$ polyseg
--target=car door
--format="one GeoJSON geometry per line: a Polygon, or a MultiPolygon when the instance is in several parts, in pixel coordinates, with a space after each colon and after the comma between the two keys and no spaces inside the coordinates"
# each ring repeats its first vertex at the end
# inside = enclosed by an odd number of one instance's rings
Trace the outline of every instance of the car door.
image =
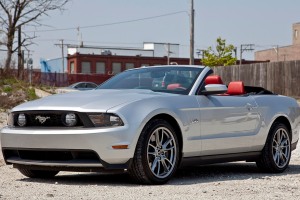
{"type": "Polygon", "coordinates": [[[234,153],[245,152],[249,151],[252,145],[253,136],[258,132],[258,128],[260,124],[260,116],[257,110],[257,104],[251,96],[243,95],[239,96],[205,95],[196,96],[200,107],[200,121],[201,131],[200,135],[201,141],[201,155],[212,155],[234,153]]]}

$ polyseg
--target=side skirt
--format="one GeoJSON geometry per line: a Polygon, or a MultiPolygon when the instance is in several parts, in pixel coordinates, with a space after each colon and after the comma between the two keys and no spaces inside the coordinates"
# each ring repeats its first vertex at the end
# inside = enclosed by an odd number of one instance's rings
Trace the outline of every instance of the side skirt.
{"type": "Polygon", "coordinates": [[[180,167],[193,166],[198,165],[202,165],[220,163],[230,162],[239,161],[254,162],[258,159],[261,154],[261,152],[249,152],[245,153],[228,154],[218,155],[207,156],[191,157],[183,157],[181,161],[180,167]]]}

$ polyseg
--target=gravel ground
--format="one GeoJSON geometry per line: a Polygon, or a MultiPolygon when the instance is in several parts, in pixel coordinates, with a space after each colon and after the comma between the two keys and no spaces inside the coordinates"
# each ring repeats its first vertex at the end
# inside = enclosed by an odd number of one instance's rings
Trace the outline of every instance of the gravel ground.
{"type": "MultiPolygon", "coordinates": [[[[88,173],[77,173],[61,172],[54,178],[46,180],[26,178],[10,165],[8,166],[4,164],[1,152],[0,153],[0,199],[6,200],[23,199],[89,199],[178,199],[229,199],[233,200],[248,199],[284,199],[295,200],[300,198],[300,144],[293,153],[289,168],[283,174],[268,174],[259,172],[255,165],[251,163],[240,162],[205,166],[188,168],[183,170],[179,170],[175,177],[165,185],[159,186],[150,186],[138,185],[133,182],[127,174],[110,174],[88,173]]],[[[5,123],[6,115],[0,112],[0,129],[5,123]]]]}

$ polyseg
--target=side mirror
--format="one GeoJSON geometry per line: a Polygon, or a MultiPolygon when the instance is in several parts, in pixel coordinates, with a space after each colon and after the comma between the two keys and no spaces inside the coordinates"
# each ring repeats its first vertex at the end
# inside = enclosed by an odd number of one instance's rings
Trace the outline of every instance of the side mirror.
{"type": "Polygon", "coordinates": [[[218,94],[222,94],[226,92],[227,92],[227,86],[222,84],[209,84],[205,86],[205,90],[201,91],[201,94],[206,95],[218,94]]]}

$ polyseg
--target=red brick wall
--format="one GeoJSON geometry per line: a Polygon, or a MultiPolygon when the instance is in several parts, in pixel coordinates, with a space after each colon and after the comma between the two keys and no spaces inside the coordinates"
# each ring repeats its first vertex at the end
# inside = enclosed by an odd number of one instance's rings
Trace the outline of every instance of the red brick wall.
{"type": "MultiPolygon", "coordinates": [[[[113,62],[117,62],[121,63],[122,69],[122,71],[126,69],[125,67],[126,63],[134,63],[134,67],[136,68],[141,67],[142,64],[149,64],[150,66],[157,65],[166,65],[167,63],[167,57],[151,57],[131,56],[127,56],[105,55],[98,55],[80,54],[76,53],[78,54],[70,55],[68,57],[68,73],[70,73],[70,68],[71,62],[74,62],[75,73],[81,73],[81,63],[84,62],[90,62],[91,64],[91,72],[92,74],[96,73],[96,62],[105,62],[106,68],[106,75],[110,74],[111,71],[112,73],[112,64],[113,62]]],[[[175,62],[180,65],[188,65],[189,63],[189,59],[187,58],[170,58],[170,63],[175,62]]],[[[200,65],[200,59],[195,59],[195,65],[200,65]]]]}

